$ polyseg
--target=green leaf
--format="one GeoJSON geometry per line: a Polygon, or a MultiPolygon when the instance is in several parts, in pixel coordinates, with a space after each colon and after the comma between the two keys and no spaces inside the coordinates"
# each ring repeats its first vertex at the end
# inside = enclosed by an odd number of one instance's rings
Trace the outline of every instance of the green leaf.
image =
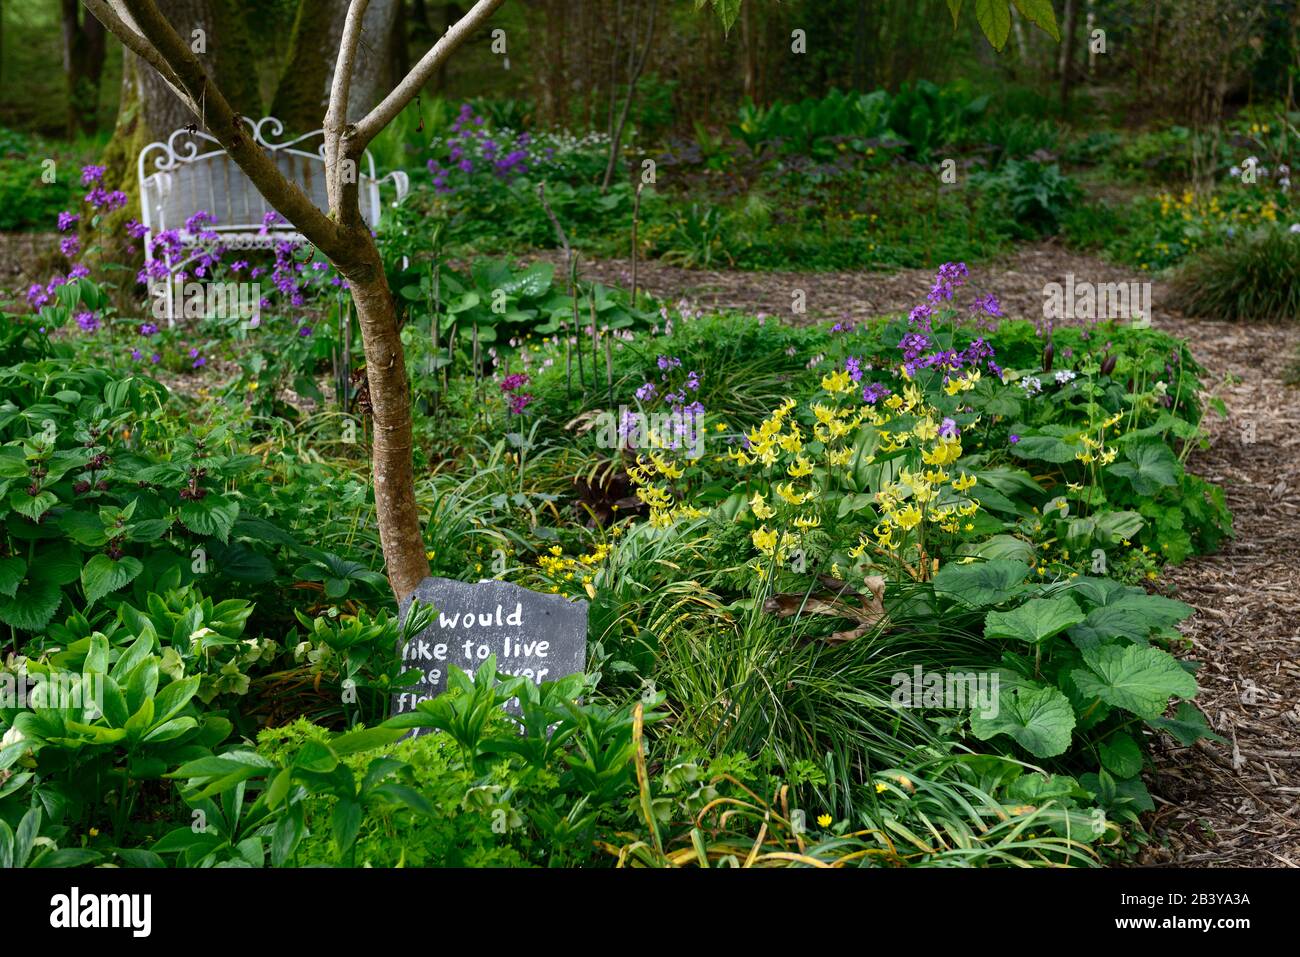
{"type": "Polygon", "coordinates": [[[974,608],[981,608],[998,604],[1019,593],[1030,568],[1025,562],[1005,559],[996,559],[988,561],[965,564],[951,561],[942,566],[934,578],[934,587],[937,594],[956,599],[974,608]]]}
{"type": "Polygon", "coordinates": [[[1009,0],[975,0],[975,15],[980,27],[995,49],[1001,51],[1007,40],[1011,27],[1009,0]]]}
{"type": "Polygon", "coordinates": [[[1085,616],[1074,600],[1068,597],[1052,598],[1035,598],[1007,612],[992,611],[986,616],[984,632],[986,639],[1013,639],[1037,644],[1083,621],[1085,616]]]}
{"type": "Polygon", "coordinates": [[[356,800],[344,798],[337,802],[332,819],[332,836],[337,852],[341,855],[346,854],[354,842],[360,827],[363,815],[362,805],[356,800]]]}
{"type": "Polygon", "coordinates": [[[1182,472],[1182,467],[1171,449],[1162,441],[1151,441],[1135,446],[1129,446],[1125,452],[1126,461],[1116,463],[1109,467],[1110,474],[1127,478],[1137,494],[1143,496],[1151,496],[1162,487],[1177,485],[1182,472]]]}
{"type": "Polygon", "coordinates": [[[0,595],[13,597],[19,585],[24,579],[26,572],[26,562],[17,556],[7,558],[0,558],[0,595]]]}
{"type": "Polygon", "coordinates": [[[1012,454],[1019,458],[1061,464],[1073,461],[1080,448],[1077,444],[1069,443],[1058,436],[1047,434],[1022,434],[1020,438],[1011,448],[1012,454]]]}
{"type": "Polygon", "coordinates": [[[82,569],[81,578],[88,605],[92,605],[104,596],[125,586],[137,577],[143,569],[142,563],[129,555],[115,561],[107,555],[101,553],[93,556],[82,569]]]}
{"type": "Polygon", "coordinates": [[[16,489],[10,493],[9,504],[13,510],[35,522],[39,520],[41,516],[58,502],[57,496],[48,491],[42,491],[36,496],[29,495],[26,489],[16,489]]]}
{"type": "Polygon", "coordinates": [[[954,31],[958,27],[961,8],[964,0],[946,0],[953,20],[954,31]]]}
{"type": "Polygon", "coordinates": [[[1000,734],[1007,734],[1028,751],[1040,758],[1055,757],[1068,749],[1075,724],[1074,710],[1065,695],[1056,688],[1038,685],[1032,682],[1022,682],[999,691],[997,715],[985,718],[979,711],[971,711],[970,720],[972,733],[981,740],[988,740],[1000,734]]]}
{"type": "Polygon", "coordinates": [[[1102,765],[1118,778],[1129,778],[1137,776],[1142,769],[1143,759],[1140,747],[1130,735],[1123,733],[1118,733],[1099,745],[1099,755],[1102,765]]]}
{"type": "Polygon", "coordinates": [[[1192,698],[1197,692],[1197,683],[1168,652],[1152,647],[1104,645],[1083,650],[1082,654],[1088,670],[1074,669],[1071,675],[1081,693],[1089,697],[1098,698],[1110,705],[1127,710],[1145,719],[1158,718],[1166,708],[1171,697],[1192,698]]]}
{"type": "Polygon", "coordinates": [[[36,632],[44,629],[56,612],[62,600],[62,590],[55,584],[32,580],[25,586],[17,590],[14,596],[0,596],[0,621],[20,630],[36,632]]]}
{"type": "Polygon", "coordinates": [[[1046,32],[1059,43],[1061,40],[1053,7],[1051,0],[1013,0],[1017,9],[1026,19],[1046,32]]]}
{"type": "Polygon", "coordinates": [[[1203,713],[1191,703],[1183,701],[1179,703],[1173,718],[1160,717],[1146,720],[1149,727],[1159,730],[1166,731],[1184,746],[1192,746],[1199,738],[1206,738],[1221,743],[1226,743],[1225,739],[1215,733],[1211,730],[1203,713]]]}
{"type": "Polygon", "coordinates": [[[227,542],[231,530],[239,514],[239,504],[212,493],[199,500],[186,502],[180,509],[180,518],[185,527],[198,534],[215,536],[223,543],[227,542]]]}
{"type": "Polygon", "coordinates": [[[341,757],[384,746],[401,738],[405,731],[395,728],[381,726],[375,728],[365,729],[344,734],[328,742],[334,754],[341,757]]]}

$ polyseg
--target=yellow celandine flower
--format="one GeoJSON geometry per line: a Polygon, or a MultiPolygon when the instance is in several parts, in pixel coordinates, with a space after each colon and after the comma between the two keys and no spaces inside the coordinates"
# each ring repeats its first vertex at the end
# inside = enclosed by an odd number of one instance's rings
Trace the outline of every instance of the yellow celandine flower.
{"type": "Polygon", "coordinates": [[[977,483],[976,477],[967,473],[963,472],[962,476],[952,482],[952,488],[958,492],[964,492],[969,490],[974,487],[977,483]]]}
{"type": "Polygon", "coordinates": [[[909,530],[916,526],[922,519],[922,512],[912,504],[897,512],[891,517],[898,526],[905,530],[909,530]]]}
{"type": "Polygon", "coordinates": [[[832,822],[832,817],[828,814],[823,813],[817,817],[817,823],[822,827],[828,827],[832,822]]]}
{"type": "Polygon", "coordinates": [[[875,787],[876,793],[883,793],[888,790],[888,785],[882,782],[876,782],[875,787]]]}
{"type": "Polygon", "coordinates": [[[761,493],[755,492],[749,503],[752,511],[758,519],[763,520],[770,518],[775,514],[775,510],[767,504],[764,497],[761,493]]]}

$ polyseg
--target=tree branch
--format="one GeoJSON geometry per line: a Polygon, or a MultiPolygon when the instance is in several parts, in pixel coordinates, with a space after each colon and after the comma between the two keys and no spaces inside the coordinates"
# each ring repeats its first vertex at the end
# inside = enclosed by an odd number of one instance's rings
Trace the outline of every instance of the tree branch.
{"type": "Polygon", "coordinates": [[[133,19],[129,24],[104,0],[84,0],[84,4],[89,12],[108,30],[120,39],[126,48],[151,65],[184,103],[197,114],[198,108],[181,87],[179,79],[158,53],[136,28],[133,19]]]}
{"type": "Polygon", "coordinates": [[[121,18],[114,17],[104,24],[130,48],[152,47],[152,55],[142,53],[147,62],[156,67],[159,59],[171,72],[188,105],[273,207],[282,213],[312,243],[333,260],[347,249],[337,225],[315,206],[299,186],[286,178],[273,161],[247,134],[247,128],[216,85],[210,81],[201,63],[158,10],[153,0],[117,0],[147,43],[143,45],[121,18]]]}
{"type": "Polygon", "coordinates": [[[360,153],[378,133],[400,113],[420,92],[442,63],[501,6],[504,0],[478,0],[471,9],[444,34],[389,94],[356,125],[349,139],[348,153],[360,153]]]}
{"type": "MultiPolygon", "coordinates": [[[[330,212],[338,222],[342,220],[342,199],[346,178],[343,173],[341,146],[347,121],[351,84],[357,49],[363,28],[363,19],[370,0],[350,0],[332,80],[330,97],[325,119],[325,155],[328,173],[326,186],[330,212]]],[[[353,184],[357,179],[354,168],[353,184]]]]}

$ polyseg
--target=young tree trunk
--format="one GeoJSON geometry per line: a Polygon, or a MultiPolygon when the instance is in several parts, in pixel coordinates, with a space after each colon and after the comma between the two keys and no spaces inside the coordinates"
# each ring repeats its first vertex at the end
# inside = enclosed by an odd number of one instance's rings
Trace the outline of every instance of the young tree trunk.
{"type": "Polygon", "coordinates": [[[372,475],[376,514],[387,574],[395,596],[405,598],[429,573],[419,511],[414,496],[413,437],[409,384],[395,306],[381,258],[368,228],[350,230],[349,240],[354,250],[344,254],[336,265],[347,280],[357,312],[364,347],[367,381],[373,412],[372,475]]]}

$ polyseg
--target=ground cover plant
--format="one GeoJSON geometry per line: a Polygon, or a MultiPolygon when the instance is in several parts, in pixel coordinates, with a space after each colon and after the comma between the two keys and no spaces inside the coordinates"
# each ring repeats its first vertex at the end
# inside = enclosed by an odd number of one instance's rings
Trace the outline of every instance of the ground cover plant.
{"type": "MultiPolygon", "coordinates": [[[[518,50],[516,28],[542,26],[532,5],[482,0],[445,25],[397,7],[409,75],[388,89],[373,63],[365,2],[342,8],[314,99],[297,105],[286,81],[313,40],[294,27],[290,48],[247,39],[264,63],[242,72],[195,55],[165,3],[89,1],[86,8],[134,56],[124,68],[161,74],[178,131],[197,121],[270,204],[251,224],[221,221],[215,198],[161,224],[140,210],[134,163],[156,120],[140,109],[142,142],[77,133],[55,148],[50,129],[0,130],[0,224],[39,250],[0,280],[0,859],[4,867],[1094,867],[1127,865],[1168,849],[1156,805],[1177,806],[1159,772],[1236,740],[1216,705],[1223,680],[1213,646],[1192,639],[1206,602],[1179,585],[1243,538],[1237,474],[1218,461],[1235,383],[1163,309],[1245,324],[1295,319],[1300,238],[1290,181],[1299,120],[1290,86],[1251,79],[1256,57],[1286,57],[1286,24],[1257,15],[1233,76],[1251,95],[1208,116],[1129,63],[1111,68],[1152,88],[1121,94],[1096,79],[1077,10],[1036,0],[894,6],[919,34],[862,16],[855,43],[895,29],[900,49],[951,57],[933,76],[824,50],[765,75],[763,51],[796,46],[805,28],[756,2],[629,3],[612,71],[518,50]],[[426,577],[504,582],[586,607],[584,669],[536,683],[497,654],[445,670],[445,691],[420,700],[419,640],[444,609],[409,600],[426,577]],[[317,162],[329,208],[317,208],[243,122],[276,106],[293,134],[324,126],[317,162]],[[667,35],[690,63],[703,35],[739,47],[736,89],[646,61],[667,35]],[[356,173],[366,149],[411,192],[367,221],[356,173]],[[169,321],[157,290],[174,279],[197,291],[169,321]],[[1058,255],[1087,273],[1033,272],[1017,257],[1058,255]],[[526,66],[495,86],[461,63],[502,73],[507,46],[526,66]],[[43,152],[60,172],[48,185],[38,177],[43,152]],[[210,289],[256,294],[214,304],[210,289]]],[[[1214,0],[1199,0],[1178,25],[1214,22],[1214,0]]],[[[1118,37],[1132,38],[1131,17],[1099,3],[1118,37]]]]}

